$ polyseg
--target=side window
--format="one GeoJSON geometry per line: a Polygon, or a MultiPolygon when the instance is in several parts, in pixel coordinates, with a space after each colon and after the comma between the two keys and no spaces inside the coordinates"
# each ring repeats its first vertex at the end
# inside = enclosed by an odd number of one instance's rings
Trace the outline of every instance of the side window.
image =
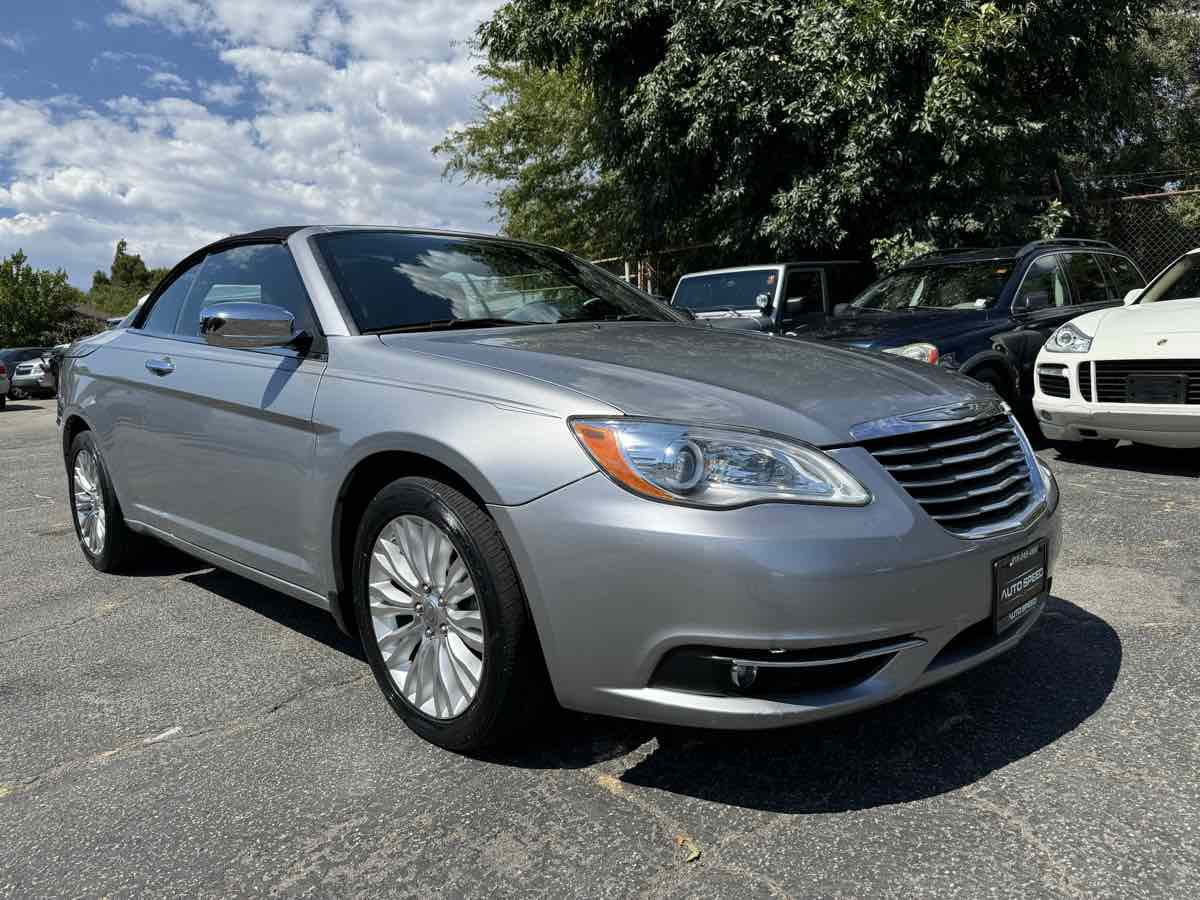
{"type": "Polygon", "coordinates": [[[148,314],[140,327],[147,332],[162,335],[170,335],[174,333],[180,312],[203,264],[203,259],[179,275],[155,301],[148,314]]]}
{"type": "Polygon", "coordinates": [[[317,332],[308,297],[289,251],[280,243],[232,247],[209,255],[183,308],[176,330],[180,336],[199,336],[200,314],[204,307],[226,302],[247,301],[279,306],[291,312],[295,318],[296,328],[315,336],[317,332]]]}
{"type": "Polygon", "coordinates": [[[1016,300],[1038,293],[1044,293],[1048,296],[1050,305],[1054,307],[1060,307],[1068,305],[1070,301],[1069,292],[1062,269],[1058,263],[1058,257],[1052,253],[1036,259],[1030,266],[1017,296],[1016,300]]]}
{"type": "Polygon", "coordinates": [[[1116,295],[1114,299],[1122,299],[1130,290],[1139,289],[1145,287],[1145,281],[1130,260],[1124,257],[1110,254],[1104,254],[1099,257],[1106,267],[1116,295]]]}
{"type": "Polygon", "coordinates": [[[805,271],[789,271],[786,276],[784,291],[784,320],[790,320],[808,314],[825,312],[821,275],[820,271],[813,270],[805,271]]]}
{"type": "Polygon", "coordinates": [[[1095,256],[1089,253],[1069,253],[1064,255],[1069,275],[1076,292],[1078,304],[1104,303],[1112,300],[1103,269],[1095,256]]]}

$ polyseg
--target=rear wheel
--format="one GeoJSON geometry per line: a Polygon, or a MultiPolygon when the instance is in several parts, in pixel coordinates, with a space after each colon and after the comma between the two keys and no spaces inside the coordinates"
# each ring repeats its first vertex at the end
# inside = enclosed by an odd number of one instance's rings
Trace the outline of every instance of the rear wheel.
{"type": "Polygon", "coordinates": [[[418,735],[440,746],[457,751],[472,751],[499,741],[529,719],[545,693],[544,664],[513,566],[495,523],[478,505],[451,486],[426,478],[403,478],[389,484],[370,502],[359,528],[354,565],[354,605],[359,632],[376,680],[393,708],[418,735]]]}
{"type": "Polygon", "coordinates": [[[97,570],[108,573],[119,571],[129,555],[136,538],[127,528],[97,443],[90,431],[83,431],[73,440],[67,459],[69,496],[75,529],[82,550],[89,563],[97,570]]]}

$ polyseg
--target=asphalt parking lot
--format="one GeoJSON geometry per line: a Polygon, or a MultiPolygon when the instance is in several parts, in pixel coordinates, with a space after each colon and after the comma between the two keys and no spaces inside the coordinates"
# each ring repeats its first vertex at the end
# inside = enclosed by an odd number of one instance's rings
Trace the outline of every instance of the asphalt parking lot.
{"type": "Polygon", "coordinates": [[[1061,481],[1067,538],[1050,609],[1015,652],[952,682],[852,718],[774,734],[713,734],[565,714],[550,716],[526,744],[478,761],[439,751],[409,733],[387,707],[356,647],[316,610],[163,548],[126,577],[103,576],[86,565],[73,537],[51,401],[20,401],[0,416],[0,896],[394,896],[1197,897],[1200,890],[1200,455],[1120,447],[1101,463],[1071,463],[1043,450],[1061,481]]]}

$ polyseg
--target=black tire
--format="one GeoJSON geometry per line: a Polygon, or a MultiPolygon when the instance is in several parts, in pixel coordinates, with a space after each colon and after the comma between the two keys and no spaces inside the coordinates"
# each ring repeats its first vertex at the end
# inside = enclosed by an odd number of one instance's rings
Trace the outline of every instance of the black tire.
{"type": "Polygon", "coordinates": [[[1011,387],[1005,378],[991,368],[984,368],[972,374],[973,379],[981,383],[990,386],[1001,399],[1012,402],[1012,392],[1011,387]]]}
{"type": "Polygon", "coordinates": [[[382,489],[369,504],[360,523],[355,548],[353,583],[355,617],[364,650],[380,688],[395,711],[415,733],[438,746],[460,752],[473,752],[501,741],[523,726],[540,709],[548,694],[548,683],[541,651],[513,564],[495,523],[477,504],[456,489],[430,478],[400,478],[382,489]],[[399,690],[386,665],[378,645],[368,601],[368,581],[371,552],[384,528],[396,518],[407,515],[423,517],[446,533],[474,582],[484,633],[483,665],[476,694],[462,712],[450,719],[435,719],[414,706],[399,690]]]}
{"type": "Polygon", "coordinates": [[[113,573],[120,571],[130,557],[137,538],[126,526],[122,512],[97,443],[90,431],[84,431],[76,436],[67,455],[68,492],[73,520],[78,541],[86,559],[93,567],[102,572],[113,573]],[[76,507],[76,484],[75,469],[78,456],[83,451],[89,451],[96,460],[100,490],[104,501],[104,536],[98,552],[94,552],[86,545],[80,522],[80,514],[76,507]]]}
{"type": "Polygon", "coordinates": [[[0,410],[3,410],[5,408],[7,401],[7,396],[4,395],[0,395],[0,410]]]}

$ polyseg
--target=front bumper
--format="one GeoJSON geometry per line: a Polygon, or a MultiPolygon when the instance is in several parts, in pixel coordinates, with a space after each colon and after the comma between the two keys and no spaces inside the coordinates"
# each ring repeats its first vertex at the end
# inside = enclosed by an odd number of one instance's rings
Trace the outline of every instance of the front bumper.
{"type": "Polygon", "coordinates": [[[27,391],[32,390],[51,390],[54,386],[52,377],[47,373],[39,373],[28,375],[14,375],[11,380],[13,386],[19,389],[27,391]]]}
{"type": "Polygon", "coordinates": [[[1050,397],[1039,392],[1034,398],[1033,405],[1040,429],[1047,439],[1057,441],[1081,441],[1091,438],[1125,440],[1160,446],[1179,448],[1200,448],[1200,406],[1180,404],[1121,404],[1086,402],[1082,400],[1050,397]]]}
{"type": "Polygon", "coordinates": [[[637,499],[598,473],[521,507],[492,507],[522,579],[558,699],[564,706],[583,711],[691,726],[747,729],[777,727],[839,715],[878,704],[971,668],[1014,646],[1030,630],[1045,604],[1043,596],[1019,624],[997,638],[991,634],[992,563],[1001,556],[1045,538],[1051,570],[1061,542],[1058,518],[1053,510],[1017,532],[977,541],[963,540],[940,528],[862,449],[850,448],[836,452],[876,498],[866,508],[836,508],[794,504],[767,504],[723,511],[692,509],[637,499]],[[761,696],[748,692],[698,692],[663,686],[660,667],[672,649],[704,647],[761,656],[769,652],[799,655],[892,644],[900,647],[860,680],[761,696]]]}

